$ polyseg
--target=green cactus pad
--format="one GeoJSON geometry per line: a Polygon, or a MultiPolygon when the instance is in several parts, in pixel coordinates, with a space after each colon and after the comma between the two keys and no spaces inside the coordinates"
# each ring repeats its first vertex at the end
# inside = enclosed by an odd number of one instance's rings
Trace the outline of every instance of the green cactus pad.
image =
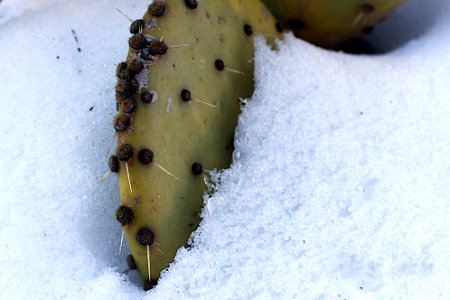
{"type": "Polygon", "coordinates": [[[253,90],[253,37],[259,33],[272,40],[281,36],[276,30],[276,21],[259,0],[233,1],[198,1],[170,0],[154,2],[144,16],[142,30],[129,39],[130,49],[126,63],[118,66],[117,103],[120,111],[114,123],[118,137],[116,156],[120,162],[118,169],[120,192],[120,206],[116,216],[123,226],[136,267],[144,280],[148,280],[147,244],[150,250],[151,280],[158,280],[161,271],[169,266],[179,248],[186,244],[191,234],[198,226],[203,204],[203,195],[207,187],[204,181],[205,170],[222,169],[228,167],[231,161],[234,133],[240,108],[240,98],[251,97],[253,90]],[[140,63],[144,64],[144,68],[131,68],[140,63]],[[132,103],[135,108],[127,111],[132,103]]]}
{"type": "Polygon", "coordinates": [[[280,29],[289,29],[293,31],[296,36],[317,45],[327,48],[334,49],[346,41],[359,35],[363,32],[371,30],[375,24],[385,17],[406,0],[262,0],[268,7],[279,21],[280,29]]]}

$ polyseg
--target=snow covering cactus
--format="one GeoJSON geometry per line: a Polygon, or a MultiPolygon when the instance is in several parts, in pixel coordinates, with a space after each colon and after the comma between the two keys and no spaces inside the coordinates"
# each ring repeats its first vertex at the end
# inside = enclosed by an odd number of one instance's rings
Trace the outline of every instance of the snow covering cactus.
{"type": "Polygon", "coordinates": [[[233,138],[240,106],[240,98],[251,97],[253,89],[253,36],[260,33],[270,40],[281,36],[276,30],[276,20],[259,0],[233,1],[221,1],[169,0],[152,2],[142,20],[135,20],[130,27],[132,35],[129,40],[130,49],[126,61],[117,66],[116,96],[118,112],[113,124],[119,138],[116,152],[109,160],[110,171],[118,173],[120,192],[120,205],[115,215],[123,228],[133,255],[127,258],[131,268],[137,268],[149,289],[159,277],[160,272],[168,266],[175,256],[177,249],[186,244],[192,232],[199,225],[204,193],[206,188],[203,176],[204,170],[221,169],[229,166],[233,149],[233,138]]]}
{"type": "Polygon", "coordinates": [[[279,29],[289,29],[293,31],[296,36],[317,45],[331,49],[335,49],[344,42],[359,35],[363,32],[370,31],[376,23],[385,17],[393,10],[405,0],[262,0],[268,7],[279,21],[279,29]]]}
{"type": "Polygon", "coordinates": [[[144,280],[146,288],[150,288],[160,276],[161,271],[168,267],[180,247],[187,244],[189,237],[199,224],[204,192],[207,188],[203,176],[204,170],[221,169],[228,167],[231,161],[234,132],[240,107],[240,99],[250,97],[253,90],[253,35],[262,34],[270,41],[281,37],[279,29],[290,28],[299,36],[322,46],[333,47],[372,25],[399,4],[402,0],[355,0],[349,1],[263,0],[279,19],[278,23],[260,0],[232,1],[159,0],[152,3],[142,19],[134,20],[130,27],[131,36],[128,42],[130,49],[126,60],[117,66],[116,102],[118,113],[114,120],[114,126],[118,139],[116,153],[109,158],[109,166],[112,172],[118,173],[120,192],[120,204],[115,216],[122,226],[132,253],[127,259],[130,268],[138,270],[144,280]]]}

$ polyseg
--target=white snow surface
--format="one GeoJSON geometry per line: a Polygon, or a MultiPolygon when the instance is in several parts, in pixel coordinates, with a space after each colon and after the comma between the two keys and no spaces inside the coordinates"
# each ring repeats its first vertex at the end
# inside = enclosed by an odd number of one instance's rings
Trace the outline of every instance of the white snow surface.
{"type": "Polygon", "coordinates": [[[255,92],[243,108],[236,134],[234,160],[231,168],[217,175],[216,193],[206,202],[202,224],[195,234],[191,249],[180,249],[176,258],[155,289],[144,292],[135,273],[124,273],[127,248],[118,256],[121,229],[113,217],[118,203],[118,186],[113,177],[103,184],[98,179],[107,171],[106,153],[113,136],[115,65],[126,57],[129,22],[114,10],[119,7],[133,18],[141,17],[149,1],[101,0],[95,1],[5,0],[0,4],[0,121],[0,179],[0,299],[450,299],[450,4],[447,0],[413,1],[396,15],[399,20],[415,19],[419,30],[408,29],[409,39],[401,47],[382,55],[350,55],[320,49],[288,35],[275,52],[267,48],[261,37],[257,39],[255,92]]]}

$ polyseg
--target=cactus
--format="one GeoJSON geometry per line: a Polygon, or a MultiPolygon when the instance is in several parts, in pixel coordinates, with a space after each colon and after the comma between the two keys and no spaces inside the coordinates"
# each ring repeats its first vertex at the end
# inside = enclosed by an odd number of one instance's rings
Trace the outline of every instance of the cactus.
{"type": "Polygon", "coordinates": [[[293,31],[296,36],[312,43],[326,48],[335,49],[344,42],[361,34],[370,31],[376,23],[385,17],[405,0],[263,0],[263,1],[279,21],[279,29],[289,29],[293,31]]]}
{"type": "Polygon", "coordinates": [[[192,232],[199,224],[203,201],[203,195],[207,187],[203,175],[209,170],[227,168],[231,161],[234,132],[240,107],[240,98],[251,97],[253,89],[253,35],[261,34],[272,40],[280,36],[276,29],[276,20],[259,0],[233,1],[222,1],[169,0],[152,2],[143,18],[132,23],[130,29],[133,34],[128,41],[130,48],[126,61],[117,66],[116,102],[119,111],[114,120],[118,141],[116,152],[109,160],[110,171],[118,173],[120,193],[120,206],[116,212],[117,219],[123,227],[132,255],[127,258],[130,268],[139,270],[147,288],[151,287],[175,256],[177,249],[186,244],[192,232]]]}

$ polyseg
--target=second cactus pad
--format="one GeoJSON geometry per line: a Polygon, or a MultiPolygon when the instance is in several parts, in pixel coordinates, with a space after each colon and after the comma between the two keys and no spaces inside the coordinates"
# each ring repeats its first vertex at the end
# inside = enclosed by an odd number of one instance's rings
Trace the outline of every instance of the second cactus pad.
{"type": "Polygon", "coordinates": [[[296,36],[317,45],[327,48],[334,49],[344,42],[359,35],[363,32],[368,31],[378,22],[390,13],[405,0],[262,0],[270,9],[276,18],[280,21],[279,25],[280,29],[289,29],[293,31],[296,36]]]}
{"type": "Polygon", "coordinates": [[[133,34],[129,41],[130,49],[127,59],[118,66],[117,73],[116,99],[119,112],[113,123],[119,137],[116,153],[110,160],[110,169],[118,172],[120,191],[120,206],[117,212],[117,219],[122,224],[132,252],[132,260],[144,280],[148,280],[150,271],[151,282],[158,279],[161,271],[171,263],[178,248],[186,244],[190,235],[198,227],[206,185],[203,177],[205,170],[222,169],[228,167],[231,161],[234,133],[240,108],[240,99],[250,97],[253,91],[253,37],[257,34],[262,34],[271,39],[279,36],[275,28],[275,20],[259,0],[233,1],[218,1],[169,0],[152,2],[142,20],[134,21],[130,29],[133,34]]]}

